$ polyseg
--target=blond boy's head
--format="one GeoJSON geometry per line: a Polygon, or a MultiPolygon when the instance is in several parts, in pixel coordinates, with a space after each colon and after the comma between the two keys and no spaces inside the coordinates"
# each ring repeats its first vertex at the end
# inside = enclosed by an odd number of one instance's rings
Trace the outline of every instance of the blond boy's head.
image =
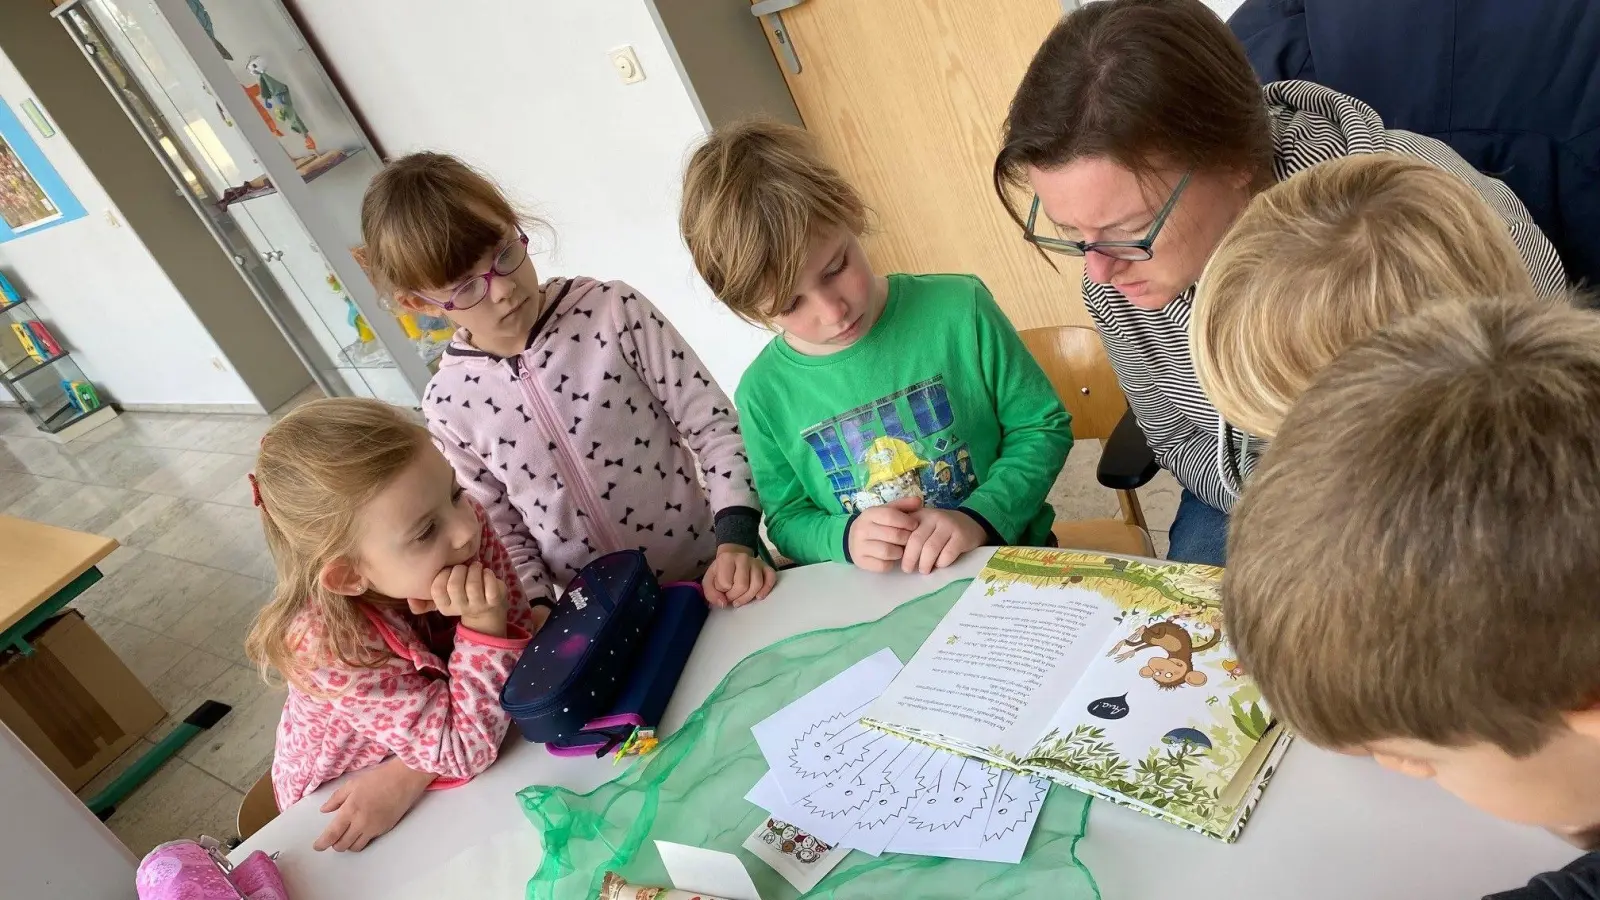
{"type": "Polygon", "coordinates": [[[1276,713],[1314,744],[1371,753],[1393,768],[1429,778],[1497,815],[1576,834],[1600,822],[1600,614],[1600,318],[1558,300],[1521,296],[1434,305],[1347,350],[1323,372],[1290,411],[1233,517],[1224,587],[1227,634],[1276,713]]]}
{"type": "Polygon", "coordinates": [[[866,209],[859,195],[840,173],[823,160],[809,134],[803,130],[764,119],[754,119],[717,129],[692,155],[685,177],[680,228],[700,275],[724,304],[745,320],[767,327],[785,311],[785,305],[803,277],[818,238],[835,232],[858,237],[865,229],[866,209]]]}
{"type": "Polygon", "coordinates": [[[1292,403],[1322,369],[1344,348],[1389,323],[1438,300],[1532,293],[1531,280],[1505,225],[1472,187],[1455,175],[1417,159],[1387,154],[1344,157],[1309,168],[1257,196],[1215,251],[1199,283],[1191,326],[1194,364],[1202,386],[1227,421],[1256,435],[1272,436],[1292,403]]]}

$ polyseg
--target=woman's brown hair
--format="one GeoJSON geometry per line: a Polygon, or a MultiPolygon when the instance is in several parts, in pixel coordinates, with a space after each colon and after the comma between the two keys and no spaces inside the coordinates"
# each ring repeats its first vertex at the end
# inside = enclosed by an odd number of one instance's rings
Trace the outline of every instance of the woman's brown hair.
{"type": "Polygon", "coordinates": [[[1273,154],[1270,129],[1260,87],[1241,45],[1218,16],[1199,0],[1106,0],[1085,5],[1062,18],[1037,51],[1011,102],[993,172],[995,192],[1020,228],[1024,219],[1012,193],[1026,182],[1027,168],[1055,168],[1081,158],[1102,157],[1144,177],[1159,165],[1193,171],[1250,172],[1258,188],[1271,183],[1273,154]]]}

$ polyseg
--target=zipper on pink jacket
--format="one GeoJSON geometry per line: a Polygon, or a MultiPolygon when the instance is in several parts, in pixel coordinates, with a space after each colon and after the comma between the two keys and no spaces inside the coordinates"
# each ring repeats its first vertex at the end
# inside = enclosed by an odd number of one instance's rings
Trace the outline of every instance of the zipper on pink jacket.
{"type": "Polygon", "coordinates": [[[620,537],[613,529],[584,470],[566,438],[566,433],[545,394],[533,382],[533,376],[527,365],[517,365],[516,370],[523,391],[549,440],[555,447],[556,465],[566,483],[566,488],[575,492],[579,506],[589,521],[590,532],[602,543],[599,552],[603,554],[623,549],[620,537]]]}

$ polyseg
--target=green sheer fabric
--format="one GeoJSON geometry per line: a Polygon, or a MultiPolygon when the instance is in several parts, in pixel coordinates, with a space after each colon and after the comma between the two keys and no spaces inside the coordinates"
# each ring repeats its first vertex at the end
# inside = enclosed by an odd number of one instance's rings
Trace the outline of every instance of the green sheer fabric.
{"type": "MultiPolygon", "coordinates": [[[[876,622],[796,636],[755,653],[739,663],[679,729],[619,779],[585,795],[554,787],[532,786],[517,794],[527,817],[542,833],[546,855],[526,891],[529,900],[588,900],[596,895],[604,871],[617,871],[635,885],[670,885],[652,841],[658,839],[738,853],[765,900],[792,900],[800,895],[780,875],[739,846],[767,817],[743,797],[768,768],[752,736],[751,726],[870,654],[887,646],[908,661],[970,581],[964,580],[907,603],[876,622]]],[[[840,900],[905,896],[928,900],[1033,897],[1073,900],[1100,897],[1091,876],[1074,856],[1073,847],[1084,831],[1088,797],[1057,786],[1046,801],[1023,863],[1016,866],[891,854],[876,858],[855,851],[805,896],[840,900]]]]}

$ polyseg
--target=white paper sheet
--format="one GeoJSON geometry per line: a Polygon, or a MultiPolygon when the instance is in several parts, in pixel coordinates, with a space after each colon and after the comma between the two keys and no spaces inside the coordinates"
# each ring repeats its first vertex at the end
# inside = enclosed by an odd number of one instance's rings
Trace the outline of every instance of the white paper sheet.
{"type": "Polygon", "coordinates": [[[741,861],[734,854],[658,840],[656,845],[668,874],[677,890],[713,896],[725,900],[760,900],[759,893],[741,861]]]}
{"type": "Polygon", "coordinates": [[[1014,862],[1019,861],[1034,827],[1047,785],[950,753],[861,727],[855,719],[894,679],[901,666],[892,652],[885,650],[867,658],[752,728],[771,769],[745,796],[748,801],[824,843],[874,854],[893,852],[1014,862]]]}
{"type": "Polygon", "coordinates": [[[976,582],[960,598],[900,674],[863,715],[874,720],[942,735],[969,747],[998,748],[1020,757],[1041,738],[1046,725],[1110,633],[1117,611],[1114,605],[1093,591],[1075,587],[1036,588],[1021,582],[985,592],[976,582]]]}
{"type": "Polygon", "coordinates": [[[910,789],[915,793],[905,823],[888,846],[892,851],[945,856],[979,848],[983,842],[983,833],[997,794],[1002,772],[977,761],[945,753],[929,758],[915,774],[910,789]]]}
{"type": "Polygon", "coordinates": [[[885,649],[867,657],[753,727],[751,731],[775,775],[784,797],[791,801],[802,800],[842,770],[866,762],[883,743],[883,735],[858,724],[862,711],[892,682],[903,666],[891,650],[885,649]]]}

